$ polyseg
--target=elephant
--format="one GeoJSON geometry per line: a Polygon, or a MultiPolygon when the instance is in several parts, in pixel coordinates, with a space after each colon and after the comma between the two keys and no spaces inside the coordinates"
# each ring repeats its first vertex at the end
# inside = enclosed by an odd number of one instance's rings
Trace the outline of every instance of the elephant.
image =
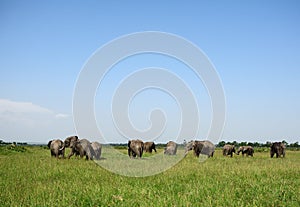
{"type": "Polygon", "coordinates": [[[286,148],[284,144],[285,143],[279,142],[275,142],[271,144],[270,151],[270,155],[272,159],[275,153],[276,154],[276,158],[280,157],[282,157],[280,156],[285,157],[285,148],[286,148]]]}
{"type": "Polygon", "coordinates": [[[237,152],[237,154],[238,156],[240,152],[242,152],[243,157],[245,153],[247,157],[248,156],[252,156],[253,157],[254,150],[252,146],[240,146],[237,152]]]}
{"type": "Polygon", "coordinates": [[[93,157],[93,159],[100,160],[101,155],[101,151],[102,147],[100,143],[98,142],[92,142],[91,145],[94,152],[95,157],[93,157]]]}
{"type": "Polygon", "coordinates": [[[171,141],[170,140],[167,144],[165,149],[164,150],[164,154],[169,155],[176,155],[177,151],[177,144],[175,142],[171,141]]]}
{"type": "Polygon", "coordinates": [[[198,158],[200,154],[208,155],[206,156],[210,157],[213,157],[215,150],[215,145],[211,142],[208,140],[204,140],[206,141],[195,141],[193,144],[194,153],[198,158]]]}
{"type": "Polygon", "coordinates": [[[187,155],[188,151],[193,150],[194,150],[194,155],[198,157],[199,157],[200,153],[201,154],[207,155],[209,157],[213,157],[213,155],[215,151],[215,145],[211,142],[208,140],[201,141],[195,140],[196,141],[191,141],[186,144],[185,149],[185,156],[187,155]]]}
{"type": "Polygon", "coordinates": [[[144,146],[144,144],[142,140],[136,139],[138,140],[129,140],[128,143],[128,154],[130,158],[134,157],[134,159],[137,155],[140,159],[142,157],[144,146]]]}
{"type": "Polygon", "coordinates": [[[70,147],[71,149],[71,151],[69,155],[68,154],[68,159],[75,154],[80,154],[80,157],[86,156],[86,160],[92,160],[94,156],[95,158],[95,153],[92,147],[90,142],[86,139],[78,139],[78,137],[76,136],[69,136],[71,137],[67,137],[64,142],[64,148],[66,147],[70,147]]]}
{"type": "Polygon", "coordinates": [[[64,157],[65,151],[64,146],[64,142],[62,140],[56,139],[57,140],[52,140],[48,142],[48,147],[50,150],[52,158],[53,157],[59,158],[60,154],[61,155],[63,159],[64,157]]]}
{"type": "Polygon", "coordinates": [[[225,156],[230,155],[232,158],[233,154],[233,153],[237,152],[235,150],[235,146],[233,145],[224,145],[223,150],[223,155],[225,156]]]}
{"type": "Polygon", "coordinates": [[[157,152],[155,148],[155,143],[153,142],[145,142],[144,144],[144,148],[143,148],[145,152],[153,153],[152,152],[153,149],[156,153],[157,152]]]}

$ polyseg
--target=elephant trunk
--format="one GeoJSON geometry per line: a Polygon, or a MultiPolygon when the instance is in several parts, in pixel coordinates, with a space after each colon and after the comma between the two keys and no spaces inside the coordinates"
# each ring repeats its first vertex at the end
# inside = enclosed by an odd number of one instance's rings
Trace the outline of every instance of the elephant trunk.
{"type": "Polygon", "coordinates": [[[189,151],[187,148],[185,150],[184,157],[186,157],[189,151]]]}

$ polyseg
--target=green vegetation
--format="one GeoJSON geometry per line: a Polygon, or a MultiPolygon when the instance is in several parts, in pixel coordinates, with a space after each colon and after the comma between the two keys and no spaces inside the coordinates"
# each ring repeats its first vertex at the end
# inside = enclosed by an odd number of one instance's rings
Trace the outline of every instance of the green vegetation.
{"type": "MultiPolygon", "coordinates": [[[[271,159],[268,152],[261,152],[255,151],[254,157],[244,157],[235,155],[233,158],[221,156],[221,150],[217,150],[214,157],[201,163],[199,158],[194,157],[192,152],[172,168],[160,174],[153,176],[137,178],[121,176],[108,171],[100,167],[92,161],[79,160],[72,156],[71,160],[51,158],[49,150],[38,146],[32,147],[26,146],[24,151],[16,151],[8,149],[7,146],[0,146],[0,206],[135,206],[277,206],[300,206],[300,200],[299,190],[300,186],[300,151],[287,151],[286,158],[271,159]]],[[[108,159],[99,161],[108,161],[110,151],[103,148],[103,157],[108,159]]],[[[147,160],[148,153],[143,160],[132,160],[138,164],[147,160]]],[[[126,153],[126,149],[120,149],[121,153],[126,153]]],[[[159,152],[164,151],[160,147],[159,152]]]]}

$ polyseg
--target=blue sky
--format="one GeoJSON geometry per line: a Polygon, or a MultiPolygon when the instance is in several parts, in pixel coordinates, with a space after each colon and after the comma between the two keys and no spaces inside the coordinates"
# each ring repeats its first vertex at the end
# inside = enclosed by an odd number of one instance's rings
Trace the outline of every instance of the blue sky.
{"type": "MultiPolygon", "coordinates": [[[[300,29],[299,25],[300,15],[300,1],[191,1],[185,2],[135,1],[0,1],[0,59],[0,139],[7,141],[21,141],[44,142],[53,138],[63,138],[76,133],[73,122],[72,110],[73,92],[79,73],[90,56],[100,47],[116,38],[131,33],[147,31],[161,31],[178,35],[192,42],[206,54],[214,65],[222,81],[226,97],[226,122],[221,140],[254,141],[265,142],[271,140],[286,140],[290,142],[300,141],[300,99],[299,95],[300,83],[300,29]]],[[[109,97],[111,97],[116,83],[138,68],[155,66],[167,68],[188,83],[196,98],[199,105],[201,125],[196,139],[204,139],[207,132],[211,111],[208,95],[201,81],[195,79],[191,73],[176,61],[153,55],[154,56],[136,57],[135,61],[125,60],[111,70],[95,94],[95,109],[98,126],[104,130],[106,139],[123,142],[125,139],[110,130],[113,126],[109,117],[110,107],[109,97]]],[[[130,105],[130,115],[135,126],[142,129],[149,128],[146,115],[155,107],[165,108],[166,115],[170,116],[166,130],[158,141],[164,142],[174,138],[176,129],[180,122],[177,105],[171,97],[160,91],[148,90],[136,97],[130,105]]]]}

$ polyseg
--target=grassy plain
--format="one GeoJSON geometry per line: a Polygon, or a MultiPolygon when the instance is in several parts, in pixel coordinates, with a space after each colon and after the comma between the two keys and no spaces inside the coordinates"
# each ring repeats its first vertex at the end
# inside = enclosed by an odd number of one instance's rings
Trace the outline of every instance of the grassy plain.
{"type": "MultiPolygon", "coordinates": [[[[116,174],[99,167],[95,162],[76,159],[72,157],[71,160],[51,158],[49,150],[42,147],[26,147],[25,151],[18,152],[9,150],[4,147],[0,147],[0,206],[135,206],[269,206],[300,206],[300,151],[287,151],[286,158],[271,159],[268,152],[255,152],[253,157],[244,157],[235,155],[233,158],[221,156],[221,151],[217,150],[214,157],[202,162],[190,153],[177,164],[168,170],[154,176],[142,177],[128,177],[116,174]]],[[[108,159],[110,151],[103,148],[103,157],[108,159]]],[[[147,162],[147,153],[142,161],[147,162]]],[[[142,160],[132,160],[138,164],[142,160]]],[[[120,152],[126,153],[125,149],[120,152]]]]}

